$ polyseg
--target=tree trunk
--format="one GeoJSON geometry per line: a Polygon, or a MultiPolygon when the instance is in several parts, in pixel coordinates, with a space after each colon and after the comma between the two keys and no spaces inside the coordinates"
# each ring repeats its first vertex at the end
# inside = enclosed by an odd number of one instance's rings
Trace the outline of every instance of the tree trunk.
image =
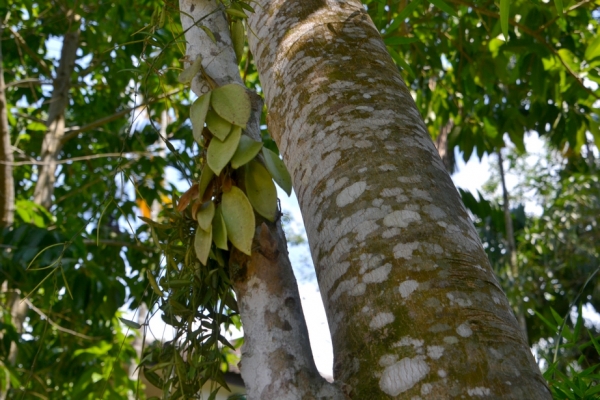
{"type": "Polygon", "coordinates": [[[14,194],[14,184],[12,172],[12,164],[14,160],[11,144],[10,134],[7,116],[7,103],[5,91],[6,89],[4,77],[3,61],[1,43],[1,36],[5,27],[0,20],[0,229],[4,226],[9,226],[13,223],[14,215],[14,205],[15,201],[14,194]]]}
{"type": "Polygon", "coordinates": [[[52,204],[52,195],[54,191],[54,186],[58,155],[62,147],[62,139],[65,133],[65,112],[69,99],[69,92],[71,84],[71,76],[74,69],[76,54],[78,48],[79,30],[73,32],[69,32],[64,35],[59,66],[53,84],[53,91],[48,112],[47,128],[42,145],[41,154],[41,160],[44,164],[39,167],[38,178],[34,192],[34,201],[48,209],[52,204]]]}
{"type": "Polygon", "coordinates": [[[478,396],[507,399],[550,399],[550,394],[504,294],[496,280],[476,232],[439,157],[410,94],[370,18],[359,1],[258,0],[250,19],[250,45],[255,58],[269,111],[268,124],[290,170],[307,229],[310,246],[333,339],[335,380],[348,397],[359,399],[416,398],[448,399],[478,396]]]}
{"type": "MultiPolygon", "coordinates": [[[[258,226],[253,245],[252,257],[248,257],[233,249],[230,259],[230,271],[239,306],[244,329],[244,343],[242,350],[241,372],[245,383],[249,399],[276,399],[281,400],[307,398],[342,399],[338,389],[320,377],[313,360],[298,290],[288,256],[285,237],[279,222],[273,223],[265,221],[258,226]]],[[[186,56],[190,63],[202,56],[202,64],[207,74],[219,85],[231,83],[242,83],[226,20],[222,11],[214,12],[218,4],[209,0],[180,0],[181,19],[187,42],[186,56]],[[205,26],[215,34],[218,43],[213,42],[199,26],[205,26]]],[[[260,119],[263,101],[252,91],[252,115],[245,132],[256,140],[260,140],[260,119]]],[[[200,74],[192,81],[192,89],[198,96],[211,89],[200,74]]]]}

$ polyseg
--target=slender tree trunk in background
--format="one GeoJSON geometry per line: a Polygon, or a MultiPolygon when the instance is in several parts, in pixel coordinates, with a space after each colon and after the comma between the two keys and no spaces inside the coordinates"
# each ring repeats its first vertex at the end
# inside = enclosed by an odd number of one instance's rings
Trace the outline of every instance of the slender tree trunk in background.
{"type": "MultiPolygon", "coordinates": [[[[342,398],[337,389],[320,376],[313,361],[306,324],[303,315],[299,293],[288,256],[285,237],[279,222],[271,223],[265,221],[258,225],[252,249],[252,257],[247,257],[234,249],[230,258],[230,271],[239,306],[244,329],[244,343],[242,350],[241,372],[245,383],[249,399],[276,399],[281,400],[319,397],[329,399],[342,398]]],[[[203,65],[208,75],[220,85],[231,83],[242,84],[226,21],[223,12],[212,13],[208,18],[203,18],[213,12],[218,3],[208,0],[180,0],[181,19],[187,42],[187,57],[192,63],[200,54],[203,58],[203,65]],[[196,22],[210,29],[217,39],[216,45],[198,26],[192,27],[196,22]]],[[[260,140],[260,118],[262,110],[262,100],[252,91],[252,116],[245,132],[256,140],[260,140]]],[[[192,82],[192,89],[199,95],[211,89],[200,75],[192,82]]]]}
{"type": "Polygon", "coordinates": [[[250,19],[250,45],[256,61],[269,112],[268,119],[270,133],[274,137],[291,172],[307,230],[308,237],[333,340],[335,380],[348,397],[360,399],[414,398],[420,396],[433,399],[481,397],[509,399],[551,399],[549,392],[507,300],[494,275],[480,240],[453,184],[438,155],[409,92],[385,48],[380,35],[359,1],[258,0],[250,19]]]}
{"type": "Polygon", "coordinates": [[[500,151],[498,151],[498,158],[502,189],[503,199],[503,210],[505,225],[505,238],[508,256],[510,271],[510,278],[513,284],[513,287],[518,290],[515,297],[516,315],[518,321],[526,340],[528,341],[527,326],[524,307],[522,299],[520,298],[521,286],[519,282],[519,271],[516,246],[514,235],[514,229],[509,200],[507,186],[506,188],[505,173],[503,163],[503,159],[500,151]]]}
{"type": "Polygon", "coordinates": [[[449,146],[448,139],[449,135],[454,127],[453,121],[450,121],[442,127],[439,134],[434,143],[440,157],[448,173],[452,174],[454,170],[455,162],[453,150],[449,146]]]}
{"type": "Polygon", "coordinates": [[[57,166],[56,162],[62,146],[62,139],[65,133],[65,111],[69,101],[69,92],[71,84],[71,78],[74,68],[79,37],[79,30],[72,32],[68,32],[64,36],[59,65],[53,84],[53,91],[48,113],[47,128],[44,138],[40,155],[41,161],[45,164],[39,167],[38,178],[34,192],[34,201],[48,209],[51,207],[57,166]]]}
{"type": "Polygon", "coordinates": [[[2,21],[0,19],[0,228],[13,224],[15,203],[14,192],[14,182],[12,173],[13,153],[11,143],[10,134],[7,116],[7,99],[6,101],[3,61],[1,43],[1,37],[4,29],[2,21]]]}

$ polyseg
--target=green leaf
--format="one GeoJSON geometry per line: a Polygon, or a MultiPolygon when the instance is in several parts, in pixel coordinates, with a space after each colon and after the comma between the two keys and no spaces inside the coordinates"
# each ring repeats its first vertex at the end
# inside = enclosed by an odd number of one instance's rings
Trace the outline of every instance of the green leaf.
{"type": "Polygon", "coordinates": [[[600,35],[598,35],[590,42],[585,51],[585,58],[587,61],[591,61],[596,58],[600,56],[600,35]]]}
{"type": "Polygon", "coordinates": [[[227,232],[227,236],[234,246],[247,255],[251,255],[251,247],[254,234],[255,224],[255,218],[252,206],[244,193],[237,187],[233,186],[229,192],[224,192],[222,196],[222,214],[227,232]]]}
{"type": "Polygon", "coordinates": [[[236,169],[254,159],[262,147],[263,146],[262,142],[258,142],[252,139],[246,135],[242,135],[238,146],[231,160],[231,164],[232,168],[236,169]]]}
{"type": "Polygon", "coordinates": [[[384,39],[384,43],[387,45],[401,45],[408,44],[416,42],[419,42],[419,39],[414,37],[388,37],[384,39]]]}
{"type": "Polygon", "coordinates": [[[128,327],[134,329],[140,329],[141,327],[141,325],[140,324],[130,320],[123,318],[119,317],[119,320],[128,327]]]}
{"type": "Polygon", "coordinates": [[[554,0],[557,11],[560,17],[562,17],[564,13],[563,4],[562,0],[554,0]]]}
{"type": "Polygon", "coordinates": [[[249,201],[257,212],[269,221],[274,221],[277,213],[277,192],[270,174],[259,162],[253,160],[246,165],[245,172],[245,181],[246,191],[249,201]]]}
{"type": "Polygon", "coordinates": [[[213,240],[217,248],[224,250],[228,250],[227,237],[227,230],[223,219],[222,212],[222,207],[223,206],[219,205],[216,210],[213,220],[212,224],[213,234],[213,240]]]}
{"type": "Polygon", "coordinates": [[[198,260],[204,265],[206,265],[208,258],[212,242],[212,227],[210,224],[207,230],[202,229],[199,225],[196,231],[194,242],[194,247],[198,260]]]}
{"type": "Polygon", "coordinates": [[[159,287],[151,271],[150,270],[146,270],[146,274],[150,284],[153,290],[158,296],[163,297],[165,296],[165,294],[159,287]]]}
{"type": "Polygon", "coordinates": [[[390,26],[386,30],[385,34],[388,35],[395,33],[405,19],[414,11],[421,1],[422,0],[412,0],[396,17],[395,15],[394,20],[390,26]]]}
{"type": "Polygon", "coordinates": [[[211,201],[206,201],[200,208],[197,213],[197,220],[200,227],[207,232],[210,227],[215,213],[215,204],[211,201]]]}
{"type": "Polygon", "coordinates": [[[242,20],[232,21],[231,28],[231,37],[233,46],[238,62],[240,62],[243,55],[243,51],[245,43],[245,38],[244,25],[242,20]]]}
{"type": "Polygon", "coordinates": [[[450,15],[453,16],[458,17],[458,15],[454,9],[445,2],[442,0],[430,0],[430,2],[438,8],[450,15]]]}
{"type": "Polygon", "coordinates": [[[204,126],[210,103],[211,92],[208,92],[197,99],[192,105],[190,111],[190,118],[192,123],[193,129],[193,136],[198,144],[202,144],[202,133],[204,126]]]}
{"type": "Polygon", "coordinates": [[[508,31],[509,16],[509,12],[510,0],[500,0],[500,11],[501,29],[505,39],[507,41],[509,40],[508,31]]]}
{"type": "Polygon", "coordinates": [[[207,156],[207,163],[217,176],[231,159],[237,148],[241,137],[241,133],[242,129],[238,126],[234,126],[229,136],[223,142],[216,138],[212,139],[208,147],[207,156]]]}
{"type": "Polygon", "coordinates": [[[198,198],[202,200],[204,196],[206,190],[211,181],[215,175],[211,168],[210,167],[205,165],[202,170],[199,184],[198,185],[198,198]]]}
{"type": "Polygon", "coordinates": [[[224,11],[228,14],[233,17],[241,18],[243,19],[247,18],[247,16],[243,11],[235,9],[236,8],[228,8],[224,11]]]}
{"type": "Polygon", "coordinates": [[[211,40],[214,43],[216,43],[216,39],[213,33],[208,27],[201,25],[200,27],[207,35],[211,40]]]}
{"type": "Polygon", "coordinates": [[[191,66],[185,69],[181,73],[178,78],[178,82],[185,84],[189,84],[200,70],[201,70],[202,66],[202,57],[198,56],[196,60],[192,64],[191,66]]]}
{"type": "Polygon", "coordinates": [[[215,111],[209,110],[207,113],[205,121],[208,128],[214,136],[222,141],[226,139],[232,129],[232,124],[227,121],[219,116],[215,111]]]}
{"type": "Polygon", "coordinates": [[[266,148],[264,146],[262,149],[262,154],[264,158],[266,168],[273,178],[278,185],[289,195],[291,195],[292,186],[292,182],[291,177],[285,165],[278,155],[266,148]]]}
{"type": "Polygon", "coordinates": [[[390,46],[386,46],[388,50],[388,51],[398,66],[407,71],[412,78],[416,78],[416,76],[414,72],[410,66],[403,58],[403,57],[392,48],[390,46]]]}
{"type": "Polygon", "coordinates": [[[250,98],[244,86],[236,84],[228,84],[213,90],[211,98],[211,105],[216,113],[225,120],[235,125],[245,128],[251,112],[251,105],[250,98]]]}

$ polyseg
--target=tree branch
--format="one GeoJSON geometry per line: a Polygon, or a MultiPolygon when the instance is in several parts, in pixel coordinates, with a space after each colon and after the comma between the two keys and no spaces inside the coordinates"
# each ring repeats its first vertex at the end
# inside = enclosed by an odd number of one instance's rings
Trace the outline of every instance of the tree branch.
{"type": "MultiPolygon", "coordinates": [[[[122,152],[120,153],[111,153],[95,154],[77,157],[73,157],[73,158],[55,161],[52,163],[57,165],[61,164],[65,164],[73,162],[85,161],[94,159],[112,157],[123,157],[128,155],[145,156],[156,156],[157,154],[149,152],[130,152],[126,153],[122,152]]],[[[18,166],[33,165],[42,166],[49,165],[49,162],[37,161],[32,161],[8,162],[0,161],[0,164],[7,165],[18,166]]]]}
{"type": "Polygon", "coordinates": [[[9,26],[8,28],[14,36],[16,40],[30,57],[39,64],[39,65],[49,78],[52,76],[51,70],[50,69],[43,59],[38,56],[35,51],[34,51],[29,47],[24,39],[18,32],[14,30],[9,26]]]}

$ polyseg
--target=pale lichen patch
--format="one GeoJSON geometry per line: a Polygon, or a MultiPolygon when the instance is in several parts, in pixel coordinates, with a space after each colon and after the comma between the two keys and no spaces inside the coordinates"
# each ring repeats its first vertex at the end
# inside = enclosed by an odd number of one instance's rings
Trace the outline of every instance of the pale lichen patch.
{"type": "Polygon", "coordinates": [[[386,354],[379,358],[379,365],[383,367],[387,367],[393,364],[397,361],[398,357],[396,354],[386,354]]]}
{"type": "Polygon", "coordinates": [[[382,391],[391,396],[396,396],[412,388],[429,373],[430,368],[423,359],[423,356],[418,356],[414,358],[404,358],[398,362],[389,366],[385,369],[379,382],[379,385],[382,391]]]}
{"type": "Polygon", "coordinates": [[[456,304],[461,307],[469,307],[472,305],[472,301],[466,296],[466,294],[458,292],[454,292],[456,293],[447,293],[446,295],[449,300],[450,300],[450,304],[452,305],[456,304]]]}
{"type": "Polygon", "coordinates": [[[417,281],[413,280],[409,280],[402,282],[399,287],[399,293],[401,294],[402,298],[406,298],[410,296],[410,294],[416,290],[418,288],[419,284],[417,281]]]}
{"type": "Polygon", "coordinates": [[[369,326],[372,330],[377,329],[379,329],[393,322],[394,322],[395,318],[393,314],[391,313],[385,312],[381,312],[374,316],[369,325],[369,326]]]}
{"type": "Polygon", "coordinates": [[[386,264],[372,271],[363,275],[362,281],[365,283],[378,283],[383,282],[387,279],[390,272],[393,266],[389,263],[386,264]]]}
{"type": "Polygon", "coordinates": [[[472,388],[467,388],[467,392],[471,397],[478,396],[478,397],[489,396],[491,393],[490,389],[485,387],[476,387],[472,388]]]}
{"type": "Polygon", "coordinates": [[[344,189],[340,192],[336,198],[336,203],[339,207],[343,207],[354,202],[365,190],[367,186],[366,182],[361,181],[355,183],[344,189]]]}
{"type": "Polygon", "coordinates": [[[445,350],[443,346],[427,346],[427,355],[432,359],[436,360],[442,357],[442,356],[445,350]]]}
{"type": "Polygon", "coordinates": [[[418,242],[411,242],[409,243],[400,243],[393,247],[394,256],[396,259],[403,258],[408,260],[412,258],[412,252],[418,248],[420,243],[418,242]]]}
{"type": "Polygon", "coordinates": [[[459,342],[458,338],[454,336],[447,336],[443,338],[443,341],[448,344],[455,344],[459,342]]]}
{"type": "Polygon", "coordinates": [[[437,371],[438,376],[442,378],[445,378],[447,375],[446,371],[442,369],[441,369],[437,371]]]}
{"type": "Polygon", "coordinates": [[[471,336],[473,332],[468,324],[469,323],[463,323],[457,327],[456,331],[459,335],[463,337],[467,337],[471,336]]]}
{"type": "Polygon", "coordinates": [[[421,386],[421,395],[426,396],[424,395],[428,395],[432,391],[433,387],[430,383],[426,383],[421,386]]]}
{"type": "Polygon", "coordinates": [[[385,226],[392,227],[397,227],[404,228],[408,226],[412,222],[417,222],[421,220],[420,216],[417,212],[410,210],[397,210],[384,217],[383,222],[385,226]]]}
{"type": "Polygon", "coordinates": [[[400,347],[408,346],[412,346],[416,349],[420,348],[424,345],[424,340],[416,339],[411,338],[410,336],[406,336],[406,337],[401,338],[401,340],[397,342],[392,345],[393,348],[400,347]]]}

